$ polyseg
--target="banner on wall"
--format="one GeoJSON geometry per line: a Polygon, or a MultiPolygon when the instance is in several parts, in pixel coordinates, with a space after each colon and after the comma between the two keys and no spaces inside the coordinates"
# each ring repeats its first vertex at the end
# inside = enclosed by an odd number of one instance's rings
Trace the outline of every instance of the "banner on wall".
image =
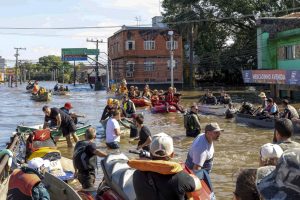
{"type": "Polygon", "coordinates": [[[244,83],[253,83],[272,84],[283,84],[296,85],[300,85],[300,70],[243,70],[242,72],[244,83]]]}

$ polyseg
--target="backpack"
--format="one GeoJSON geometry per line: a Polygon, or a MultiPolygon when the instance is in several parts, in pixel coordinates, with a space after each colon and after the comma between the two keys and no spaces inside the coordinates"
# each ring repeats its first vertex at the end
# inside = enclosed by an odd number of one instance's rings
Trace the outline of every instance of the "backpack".
{"type": "Polygon", "coordinates": [[[193,121],[192,116],[193,114],[189,112],[190,113],[186,113],[184,116],[184,125],[185,129],[191,129],[191,126],[193,122],[192,119],[193,121]]]}
{"type": "Polygon", "coordinates": [[[78,146],[76,147],[75,148],[73,156],[73,161],[74,167],[80,171],[93,170],[94,170],[96,166],[96,159],[97,159],[95,155],[91,157],[88,156],[85,151],[89,143],[85,141],[81,143],[77,143],[78,146]]]}

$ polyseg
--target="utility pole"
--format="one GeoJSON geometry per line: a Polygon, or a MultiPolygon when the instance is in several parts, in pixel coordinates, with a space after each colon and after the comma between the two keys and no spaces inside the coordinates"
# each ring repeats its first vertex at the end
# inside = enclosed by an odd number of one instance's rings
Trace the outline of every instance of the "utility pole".
{"type": "Polygon", "coordinates": [[[174,32],[172,31],[168,31],[168,35],[170,35],[170,63],[171,79],[171,87],[174,87],[174,75],[173,77],[174,73],[173,75],[174,63],[174,50],[173,52],[174,46],[173,48],[174,44],[173,37],[174,32]]]}
{"type": "MultiPolygon", "coordinates": [[[[97,53],[96,58],[96,65],[95,70],[96,74],[95,81],[95,91],[100,90],[102,85],[101,85],[100,81],[99,72],[99,64],[98,59],[99,55],[97,53]]],[[[99,39],[95,40],[91,39],[90,40],[88,39],[85,41],[89,42],[96,43],[96,49],[99,50],[99,43],[100,43],[104,42],[101,40],[97,40],[99,39]]]]}
{"type": "MultiPolygon", "coordinates": [[[[18,76],[18,71],[17,73],[18,69],[18,64],[19,50],[26,50],[26,48],[14,48],[16,51],[15,58],[16,56],[16,61],[15,74],[16,78],[15,76],[16,80],[15,85],[17,88],[18,76]]],[[[21,77],[20,79],[20,85],[21,83],[21,77]]],[[[20,72],[20,77],[21,75],[21,70],[20,72]]]]}
{"type": "Polygon", "coordinates": [[[104,53],[107,57],[108,63],[106,67],[106,72],[107,86],[107,92],[109,89],[110,84],[109,79],[112,78],[110,79],[113,80],[113,76],[112,65],[112,60],[108,55],[106,52],[101,52],[99,53],[104,53]],[[111,73],[111,77],[110,76],[109,73],[109,68],[110,66],[111,73]]]}

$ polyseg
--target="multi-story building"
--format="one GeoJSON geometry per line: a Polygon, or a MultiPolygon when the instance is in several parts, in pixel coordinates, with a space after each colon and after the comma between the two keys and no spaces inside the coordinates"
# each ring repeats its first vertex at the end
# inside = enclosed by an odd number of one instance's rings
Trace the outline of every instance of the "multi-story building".
{"type": "MultiPolygon", "coordinates": [[[[170,47],[171,47],[170,37],[168,34],[169,29],[165,25],[161,23],[161,17],[154,17],[152,27],[132,27],[124,26],[112,36],[108,40],[108,53],[109,57],[112,61],[112,79],[118,82],[122,79],[125,78],[128,84],[133,85],[147,84],[154,85],[162,85],[166,86],[170,85],[171,77],[170,47]]],[[[174,75],[174,85],[177,87],[181,87],[183,82],[183,64],[182,60],[183,56],[182,47],[182,37],[174,31],[174,43],[173,41],[174,57],[173,67],[174,75]]]]}
{"type": "Polygon", "coordinates": [[[0,82],[4,82],[5,67],[6,63],[5,64],[5,59],[0,56],[0,82]]]}
{"type": "Polygon", "coordinates": [[[243,72],[244,82],[249,83],[262,83],[270,85],[271,95],[273,97],[278,97],[282,98],[287,97],[293,99],[300,99],[300,25],[300,13],[293,13],[288,15],[276,18],[276,17],[261,18],[257,22],[257,52],[258,70],[248,70],[243,72]]]}

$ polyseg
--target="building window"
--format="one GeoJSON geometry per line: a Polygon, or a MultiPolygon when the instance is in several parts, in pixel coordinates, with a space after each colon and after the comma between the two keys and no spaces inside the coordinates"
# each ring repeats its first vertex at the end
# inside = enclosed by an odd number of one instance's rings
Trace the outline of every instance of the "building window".
{"type": "MultiPolygon", "coordinates": [[[[173,41],[173,50],[178,49],[178,42],[177,41],[173,41]]],[[[170,49],[171,46],[171,41],[167,41],[166,43],[166,47],[169,51],[171,48],[170,49]]]]}
{"type": "Polygon", "coordinates": [[[154,71],[155,67],[155,62],[149,61],[145,62],[144,63],[144,71],[154,71]]]}
{"type": "MultiPolygon", "coordinates": [[[[173,61],[174,65],[173,63],[174,67],[173,69],[177,69],[178,64],[177,60],[174,59],[173,61]]],[[[168,60],[167,62],[168,70],[170,70],[171,62],[171,60],[168,60]]]]}
{"type": "Polygon", "coordinates": [[[128,78],[133,77],[133,72],[127,71],[126,72],[126,77],[128,78]]]}
{"type": "Polygon", "coordinates": [[[125,46],[126,44],[126,50],[135,50],[135,41],[129,40],[127,40],[125,46]]]}
{"type": "Polygon", "coordinates": [[[132,61],[128,61],[126,64],[126,71],[133,72],[134,71],[134,67],[135,63],[132,61]]]}
{"type": "Polygon", "coordinates": [[[154,50],[155,48],[155,41],[149,40],[148,41],[144,41],[144,50],[154,50]]]}
{"type": "Polygon", "coordinates": [[[284,50],[285,48],[285,58],[286,60],[290,60],[295,59],[295,46],[293,45],[289,46],[285,46],[284,50]]]}

